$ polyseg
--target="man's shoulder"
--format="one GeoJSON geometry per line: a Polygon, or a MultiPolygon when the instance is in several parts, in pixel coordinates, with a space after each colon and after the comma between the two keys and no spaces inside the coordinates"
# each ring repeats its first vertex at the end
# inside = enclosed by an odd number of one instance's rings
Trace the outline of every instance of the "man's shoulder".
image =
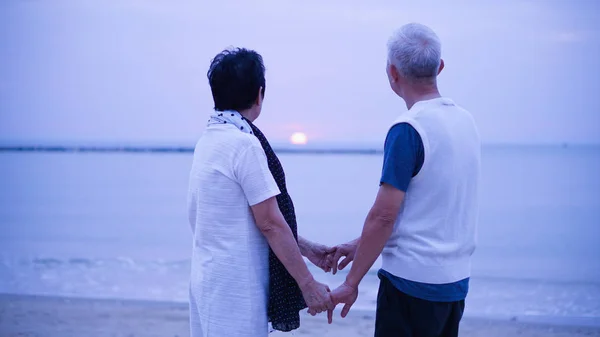
{"type": "Polygon", "coordinates": [[[435,104],[423,104],[420,109],[415,109],[412,114],[408,114],[405,118],[414,124],[418,124],[432,120],[446,120],[450,119],[459,120],[469,120],[474,122],[473,116],[469,110],[458,104],[453,100],[447,97],[440,97],[435,104]]]}
{"type": "Polygon", "coordinates": [[[445,110],[452,110],[459,111],[465,114],[470,115],[471,115],[469,111],[464,107],[461,105],[457,103],[452,99],[447,97],[443,97],[440,99],[440,103],[439,105],[435,107],[431,107],[433,111],[434,110],[438,109],[445,110]]]}
{"type": "Polygon", "coordinates": [[[396,135],[416,132],[415,128],[412,124],[413,120],[398,120],[397,122],[392,125],[388,131],[388,134],[396,134],[396,135]]]}
{"type": "Polygon", "coordinates": [[[397,118],[388,130],[386,137],[386,140],[392,140],[397,139],[406,141],[409,140],[421,140],[421,132],[422,132],[419,120],[414,118],[411,116],[401,116],[397,118]]]}

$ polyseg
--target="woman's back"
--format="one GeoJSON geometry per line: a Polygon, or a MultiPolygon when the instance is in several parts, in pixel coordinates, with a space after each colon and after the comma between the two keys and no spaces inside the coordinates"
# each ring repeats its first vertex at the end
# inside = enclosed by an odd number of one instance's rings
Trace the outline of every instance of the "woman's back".
{"type": "Polygon", "coordinates": [[[197,144],[189,182],[188,208],[190,224],[193,230],[194,241],[192,258],[191,301],[192,310],[197,310],[203,336],[209,336],[209,326],[219,326],[218,335],[245,336],[250,328],[255,332],[267,329],[266,303],[268,292],[268,243],[255,224],[250,206],[267,198],[277,195],[279,191],[268,169],[264,152],[257,139],[252,135],[240,132],[233,125],[218,124],[209,126],[197,144]]]}

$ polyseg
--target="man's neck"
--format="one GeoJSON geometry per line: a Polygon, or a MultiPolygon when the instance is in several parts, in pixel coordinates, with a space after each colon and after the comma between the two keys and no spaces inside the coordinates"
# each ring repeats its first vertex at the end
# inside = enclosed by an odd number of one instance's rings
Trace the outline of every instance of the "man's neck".
{"type": "Polygon", "coordinates": [[[421,93],[417,94],[417,93],[410,95],[405,95],[408,97],[404,97],[404,102],[406,102],[406,108],[410,110],[416,102],[431,100],[429,99],[439,98],[443,96],[439,94],[441,93],[436,89],[435,91],[425,93],[421,93]]]}
{"type": "Polygon", "coordinates": [[[430,86],[415,87],[411,88],[404,93],[403,98],[405,102],[408,109],[411,109],[414,104],[418,102],[437,98],[442,97],[436,85],[428,85],[430,86]]]}

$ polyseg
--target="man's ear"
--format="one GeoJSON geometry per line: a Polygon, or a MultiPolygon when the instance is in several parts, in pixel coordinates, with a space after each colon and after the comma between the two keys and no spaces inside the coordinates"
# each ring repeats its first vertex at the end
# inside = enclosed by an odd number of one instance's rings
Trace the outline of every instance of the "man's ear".
{"type": "Polygon", "coordinates": [[[444,68],[445,64],[444,65],[444,61],[445,60],[441,59],[440,66],[438,70],[438,76],[444,68]]]}
{"type": "Polygon", "coordinates": [[[393,82],[398,82],[400,75],[399,71],[398,70],[395,66],[396,65],[390,64],[389,67],[390,75],[393,82]]]}

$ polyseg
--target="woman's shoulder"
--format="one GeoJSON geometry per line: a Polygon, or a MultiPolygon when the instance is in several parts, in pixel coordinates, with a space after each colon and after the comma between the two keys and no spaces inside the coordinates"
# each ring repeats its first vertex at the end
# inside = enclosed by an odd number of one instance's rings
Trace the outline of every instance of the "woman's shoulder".
{"type": "Polygon", "coordinates": [[[240,132],[236,132],[232,139],[233,146],[237,148],[241,152],[243,152],[250,148],[261,147],[260,141],[253,135],[248,133],[240,132]]]}
{"type": "Polygon", "coordinates": [[[264,151],[258,139],[252,134],[240,132],[238,132],[231,134],[227,141],[227,145],[230,149],[225,149],[221,155],[225,157],[233,167],[240,169],[240,168],[244,169],[248,167],[253,167],[260,164],[261,157],[265,157],[264,151]]]}
{"type": "Polygon", "coordinates": [[[209,138],[209,142],[215,146],[220,147],[224,150],[226,150],[231,153],[240,153],[245,151],[250,148],[258,146],[261,147],[259,140],[254,135],[240,131],[233,127],[229,128],[225,126],[221,126],[221,127],[208,130],[202,136],[209,138]]]}

